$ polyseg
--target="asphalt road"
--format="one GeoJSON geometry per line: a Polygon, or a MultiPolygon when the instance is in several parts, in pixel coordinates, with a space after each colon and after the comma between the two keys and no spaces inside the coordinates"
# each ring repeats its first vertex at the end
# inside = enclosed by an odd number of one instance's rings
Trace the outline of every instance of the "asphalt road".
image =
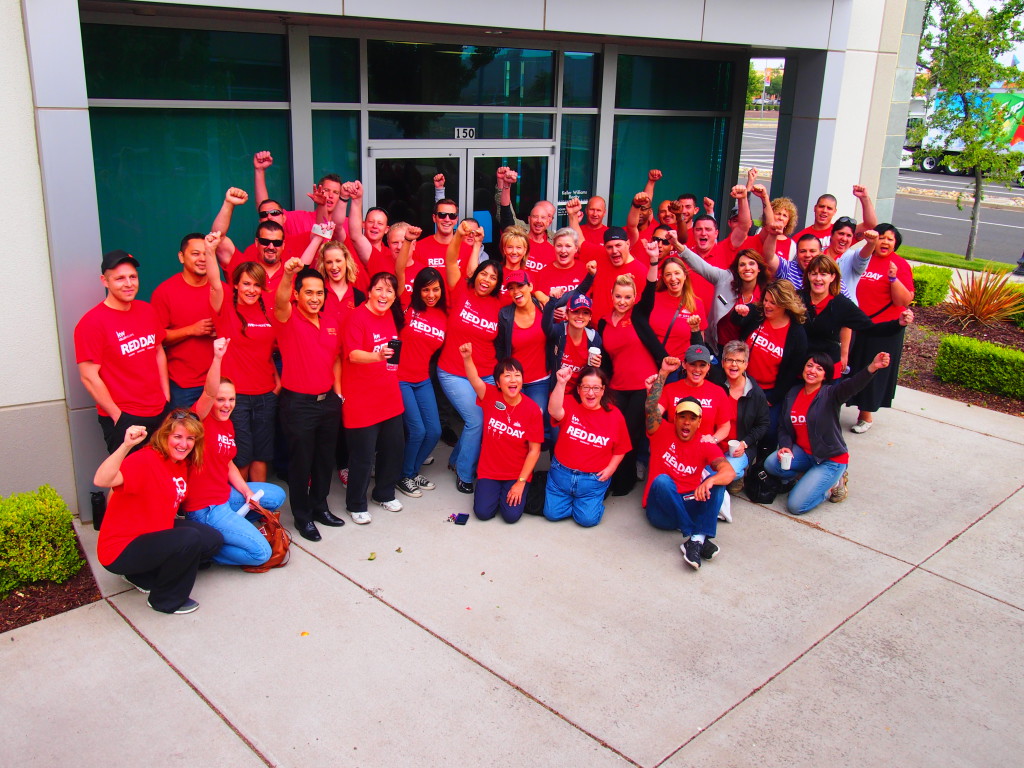
{"type": "MultiPolygon", "coordinates": [[[[965,255],[970,226],[969,205],[960,211],[953,200],[923,200],[899,195],[895,202],[893,222],[902,232],[907,245],[944,251],[961,255],[965,255]]],[[[1000,210],[982,207],[981,224],[975,257],[1012,264],[1017,262],[1024,250],[1024,209],[1000,210]]],[[[771,170],[775,144],[776,121],[770,120],[748,120],[744,125],[740,164],[744,167],[754,166],[763,170],[771,170]]],[[[943,174],[929,174],[905,170],[900,172],[900,186],[955,192],[971,188],[971,179],[943,174]]],[[[1006,197],[1024,196],[1024,189],[1017,187],[1008,190],[1003,185],[985,184],[986,195],[1006,197]]],[[[770,191],[771,181],[762,180],[770,191]]]]}

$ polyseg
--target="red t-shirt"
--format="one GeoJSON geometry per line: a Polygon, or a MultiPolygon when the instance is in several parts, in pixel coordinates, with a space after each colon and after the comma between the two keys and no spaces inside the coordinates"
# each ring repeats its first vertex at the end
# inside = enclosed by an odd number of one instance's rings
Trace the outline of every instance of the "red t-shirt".
{"type": "Polygon", "coordinates": [[[775,385],[784,351],[784,346],[789,327],[788,322],[780,328],[774,328],[769,322],[762,322],[746,340],[750,353],[747,373],[765,390],[772,389],[775,385]]]}
{"type": "Polygon", "coordinates": [[[822,251],[829,246],[831,237],[832,231],[832,224],[824,229],[815,229],[812,225],[794,234],[791,239],[794,243],[798,243],[799,239],[803,236],[807,234],[813,235],[821,241],[822,251]]]}
{"type": "Polygon", "coordinates": [[[333,288],[328,283],[325,293],[325,302],[322,314],[328,315],[334,319],[339,329],[344,333],[345,322],[351,313],[356,307],[353,285],[349,285],[343,298],[339,298],[333,288]]]}
{"type": "Polygon", "coordinates": [[[524,371],[523,379],[526,384],[548,378],[546,359],[547,338],[542,327],[542,310],[536,309],[534,315],[534,323],[528,328],[523,328],[518,325],[513,317],[511,343],[512,355],[523,365],[524,371]]]}
{"type": "MultiPolygon", "coordinates": [[[[193,286],[186,282],[183,275],[179,273],[162,282],[153,292],[151,301],[161,327],[168,330],[180,329],[203,319],[212,319],[213,313],[210,302],[210,289],[208,284],[193,286]]],[[[194,387],[203,385],[213,357],[212,345],[213,336],[186,336],[173,345],[165,345],[169,378],[181,387],[194,387]]]]}
{"type": "Polygon", "coordinates": [[[556,253],[553,245],[547,241],[541,242],[536,242],[530,239],[528,253],[525,260],[525,268],[533,275],[539,274],[540,271],[547,267],[554,261],[556,253]]]}
{"type": "Polygon", "coordinates": [[[190,468],[188,475],[188,490],[182,505],[184,511],[191,512],[227,502],[230,496],[230,486],[228,476],[228,466],[237,454],[234,426],[230,420],[222,421],[216,418],[212,411],[203,419],[204,433],[204,445],[203,464],[201,469],[190,468]]]}
{"type": "Polygon", "coordinates": [[[700,330],[707,329],[707,318],[704,304],[699,298],[695,298],[695,306],[692,312],[680,306],[680,300],[671,296],[668,291],[658,291],[655,295],[654,304],[649,319],[650,326],[657,338],[662,341],[669,355],[682,358],[690,344],[691,332],[687,319],[692,315],[696,315],[701,319],[700,330]],[[667,340],[665,332],[669,332],[667,340]]]}
{"type": "MultiPolygon", "coordinates": [[[[252,254],[248,248],[244,253],[236,250],[226,271],[226,283],[233,285],[232,280],[235,269],[245,262],[255,262],[264,268],[267,272],[267,288],[263,293],[264,302],[268,308],[272,308],[274,304],[276,291],[286,272],[281,265],[293,256],[288,253],[286,244],[285,255],[275,264],[276,270],[271,274],[271,268],[264,264],[255,250],[255,246],[250,246],[252,254]]],[[[297,258],[301,257],[302,251],[293,255],[297,258]]]]}
{"type": "Polygon", "coordinates": [[[187,495],[186,463],[163,458],[153,447],[147,446],[125,458],[121,466],[122,484],[113,488],[97,542],[97,555],[103,565],[110,565],[123,551],[128,544],[140,535],[172,528],[179,505],[187,495]]]}
{"type": "MultiPolygon", "coordinates": [[[[784,237],[780,237],[776,239],[775,254],[781,259],[788,260],[793,242],[790,238],[784,237]]],[[[740,250],[752,249],[763,255],[764,241],[759,233],[747,237],[741,245],[740,250]]]]}
{"type": "Polygon", "coordinates": [[[391,340],[399,338],[391,311],[378,316],[364,304],[354,310],[349,317],[343,332],[343,346],[342,389],[345,400],[343,406],[344,421],[347,428],[367,427],[401,414],[405,410],[398,382],[397,365],[383,361],[371,363],[355,363],[349,360],[349,354],[355,350],[377,352],[391,340]]]}
{"type": "Polygon", "coordinates": [[[649,490],[655,478],[663,474],[670,475],[679,493],[691,493],[700,485],[702,472],[714,459],[723,457],[723,453],[715,443],[701,441],[698,435],[687,441],[680,440],[676,434],[673,425],[663,421],[656,432],[650,436],[650,462],[648,476],[643,495],[642,506],[646,506],[649,490]]]}
{"type": "Polygon", "coordinates": [[[567,269],[563,269],[554,264],[550,264],[539,272],[533,279],[533,288],[535,292],[541,292],[550,297],[553,289],[562,288],[564,293],[574,291],[587,275],[586,263],[581,260],[577,260],[567,269]]]}
{"type": "Polygon", "coordinates": [[[567,393],[564,399],[564,418],[559,422],[552,419],[552,423],[561,427],[555,448],[555,458],[567,468],[583,472],[598,473],[608,465],[613,456],[627,453],[632,448],[624,418],[619,410],[613,406],[609,412],[601,408],[589,410],[567,393]]]}
{"type": "Polygon", "coordinates": [[[499,390],[494,385],[486,385],[486,391],[483,399],[477,398],[476,405],[483,410],[483,433],[478,468],[478,477],[501,481],[518,479],[527,455],[530,443],[542,443],[544,439],[543,416],[537,404],[520,392],[520,402],[515,406],[508,405],[499,390]]]}
{"type": "MultiPolygon", "coordinates": [[[[151,305],[141,300],[132,301],[127,311],[114,310],[102,302],[85,314],[76,327],[74,333],[76,363],[91,362],[100,365],[99,376],[106,386],[114,403],[122,410],[137,416],[156,416],[162,412],[167,402],[163,392],[163,385],[157,363],[157,351],[166,334],[151,305]]],[[[97,406],[100,416],[109,415],[97,406]]]]}
{"type": "Polygon", "coordinates": [[[334,385],[334,363],[341,349],[341,334],[333,318],[320,314],[319,327],[301,314],[294,306],[289,320],[285,323],[280,322],[271,314],[271,322],[276,332],[282,360],[282,388],[298,393],[318,395],[328,392],[334,385]]]}
{"type": "Polygon", "coordinates": [[[429,363],[432,356],[444,343],[447,320],[446,314],[436,307],[428,307],[425,312],[418,312],[410,307],[405,310],[406,322],[400,334],[402,344],[398,375],[400,381],[416,383],[429,379],[429,363]]]}
{"type": "Polygon", "coordinates": [[[720,386],[706,381],[699,387],[692,386],[686,378],[665,385],[659,403],[665,410],[666,417],[671,422],[675,417],[675,407],[684,397],[694,397],[700,402],[702,409],[702,417],[698,435],[711,434],[727,422],[734,421],[736,417],[736,403],[720,386]]]}
{"type": "Polygon", "coordinates": [[[593,304],[592,313],[595,324],[597,320],[611,313],[613,308],[612,299],[612,294],[616,278],[624,273],[633,275],[636,285],[636,299],[638,300],[645,285],[647,273],[649,269],[648,261],[635,259],[618,267],[613,266],[604,248],[589,250],[584,262],[596,259],[598,266],[592,288],[591,295],[593,304]]]}
{"type": "MultiPolygon", "coordinates": [[[[417,241],[415,251],[416,261],[422,265],[432,267],[438,270],[443,277],[446,273],[445,259],[448,248],[448,243],[441,243],[437,240],[435,235],[428,235],[417,241]]],[[[460,272],[465,273],[467,263],[473,247],[464,242],[460,248],[458,260],[460,272]]]]}
{"type": "MultiPolygon", "coordinates": [[[[897,280],[913,293],[914,287],[912,271],[907,262],[896,254],[892,254],[889,258],[881,258],[873,254],[857,286],[857,301],[861,310],[870,317],[891,303],[891,291],[888,276],[890,260],[897,264],[897,280]]],[[[897,319],[906,307],[893,305],[871,318],[873,323],[879,323],[897,319]]]]}
{"type": "Polygon", "coordinates": [[[226,295],[215,321],[218,335],[229,338],[230,342],[222,363],[222,375],[233,380],[238,394],[249,395],[264,394],[273,390],[276,384],[275,369],[271,356],[276,339],[276,334],[270,320],[258,304],[248,305],[241,302],[235,306],[226,295]],[[244,318],[247,324],[243,332],[239,313],[244,318]]]}
{"type": "Polygon", "coordinates": [[[465,366],[458,348],[468,341],[473,344],[473,360],[481,377],[491,375],[497,361],[494,341],[497,335],[500,300],[492,296],[479,296],[475,290],[469,290],[464,281],[460,280],[450,294],[450,305],[445,341],[438,364],[439,368],[453,375],[465,377],[465,366]]]}
{"type": "Polygon", "coordinates": [[[368,259],[365,270],[368,278],[380,272],[387,272],[392,274],[396,274],[395,263],[395,259],[391,251],[386,248],[375,249],[371,247],[371,253],[368,259]]]}
{"type": "Polygon", "coordinates": [[[612,388],[621,391],[644,389],[646,378],[657,373],[657,367],[649,352],[638,337],[630,314],[619,321],[619,325],[613,325],[610,314],[606,319],[602,336],[604,353],[611,356],[613,365],[612,388]]]}
{"type": "Polygon", "coordinates": [[[578,383],[580,370],[587,365],[591,343],[586,333],[584,333],[579,344],[574,344],[570,336],[566,335],[566,339],[559,367],[569,367],[573,373],[566,387],[567,392],[574,390],[578,383]]]}
{"type": "Polygon", "coordinates": [[[604,233],[609,228],[605,225],[600,225],[593,227],[586,223],[582,223],[581,228],[583,235],[584,241],[591,244],[599,246],[603,246],[604,233]]]}

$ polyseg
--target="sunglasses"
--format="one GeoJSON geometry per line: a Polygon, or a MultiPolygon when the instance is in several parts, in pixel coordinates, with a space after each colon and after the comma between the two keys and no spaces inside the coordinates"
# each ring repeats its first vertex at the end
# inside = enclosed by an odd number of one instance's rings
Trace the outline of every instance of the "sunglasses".
{"type": "Polygon", "coordinates": [[[178,408],[173,410],[169,415],[170,419],[175,421],[188,419],[190,418],[198,422],[200,420],[197,414],[193,411],[182,408],[178,408]]]}
{"type": "Polygon", "coordinates": [[[263,246],[272,246],[278,248],[282,246],[285,240],[281,239],[274,239],[258,237],[257,240],[258,243],[263,246]]]}
{"type": "Polygon", "coordinates": [[[652,236],[651,241],[666,245],[670,244],[671,241],[667,238],[663,238],[652,236]]]}
{"type": "Polygon", "coordinates": [[[444,219],[455,220],[458,218],[458,214],[455,212],[438,212],[434,215],[439,219],[444,219]]]}
{"type": "Polygon", "coordinates": [[[849,217],[844,216],[836,219],[834,226],[851,226],[856,228],[857,224],[856,221],[849,217]]]}
{"type": "Polygon", "coordinates": [[[268,218],[272,216],[278,216],[283,215],[283,211],[279,209],[271,209],[273,210],[260,211],[258,215],[260,219],[264,219],[268,218]]]}

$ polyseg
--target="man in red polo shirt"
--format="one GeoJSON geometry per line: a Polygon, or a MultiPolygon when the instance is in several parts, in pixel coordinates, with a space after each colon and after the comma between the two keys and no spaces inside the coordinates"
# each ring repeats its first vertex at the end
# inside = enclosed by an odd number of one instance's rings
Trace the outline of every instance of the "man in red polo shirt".
{"type": "MultiPolygon", "coordinates": [[[[75,352],[81,381],[97,405],[98,417],[109,454],[113,453],[123,442],[128,426],[144,426],[151,435],[162,422],[167,411],[169,396],[166,356],[163,347],[164,331],[151,305],[135,298],[139,287],[138,273],[139,261],[122,250],[105,253],[101,262],[101,281],[107,291],[106,298],[83,316],[74,331],[75,352]]],[[[144,444],[144,440],[131,449],[136,450],[144,444]]]]}
{"type": "Polygon", "coordinates": [[[325,282],[319,272],[306,266],[298,259],[290,259],[282,268],[284,276],[277,288],[272,323],[276,330],[282,360],[281,391],[279,397],[279,409],[282,427],[289,451],[288,481],[290,502],[296,528],[302,537],[312,542],[322,538],[314,522],[333,527],[344,526],[344,521],[330,513],[327,502],[334,466],[334,457],[341,414],[341,334],[334,320],[320,313],[325,301],[325,282]]]}
{"type": "Polygon", "coordinates": [[[171,407],[189,408],[200,397],[213,357],[212,343],[215,333],[208,280],[205,236],[200,233],[191,233],[182,238],[178,257],[183,266],[182,272],[167,279],[154,290],[151,300],[160,324],[166,331],[163,345],[166,353],[171,407]]]}

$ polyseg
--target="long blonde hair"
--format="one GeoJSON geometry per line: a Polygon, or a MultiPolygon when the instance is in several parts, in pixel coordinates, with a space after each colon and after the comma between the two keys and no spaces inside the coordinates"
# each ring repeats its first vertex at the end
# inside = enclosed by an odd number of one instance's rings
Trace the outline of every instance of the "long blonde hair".
{"type": "Polygon", "coordinates": [[[777,279],[767,285],[762,296],[762,307],[764,296],[770,296],[776,304],[787,312],[791,319],[801,324],[805,323],[807,310],[791,282],[785,279],[777,279]]]}
{"type": "Polygon", "coordinates": [[[318,250],[316,261],[316,268],[324,278],[325,286],[330,285],[331,281],[328,275],[325,264],[326,255],[329,250],[336,249],[341,251],[346,262],[345,277],[345,282],[351,285],[355,283],[358,275],[358,267],[349,250],[346,245],[338,241],[331,240],[322,244],[318,250]]]}
{"type": "Polygon", "coordinates": [[[684,280],[682,287],[681,300],[683,308],[690,312],[694,312],[696,307],[695,302],[695,294],[689,276],[689,271],[682,261],[677,257],[668,257],[662,263],[661,270],[655,290],[663,292],[669,290],[664,280],[664,269],[671,264],[676,264],[683,270],[684,280]]]}

